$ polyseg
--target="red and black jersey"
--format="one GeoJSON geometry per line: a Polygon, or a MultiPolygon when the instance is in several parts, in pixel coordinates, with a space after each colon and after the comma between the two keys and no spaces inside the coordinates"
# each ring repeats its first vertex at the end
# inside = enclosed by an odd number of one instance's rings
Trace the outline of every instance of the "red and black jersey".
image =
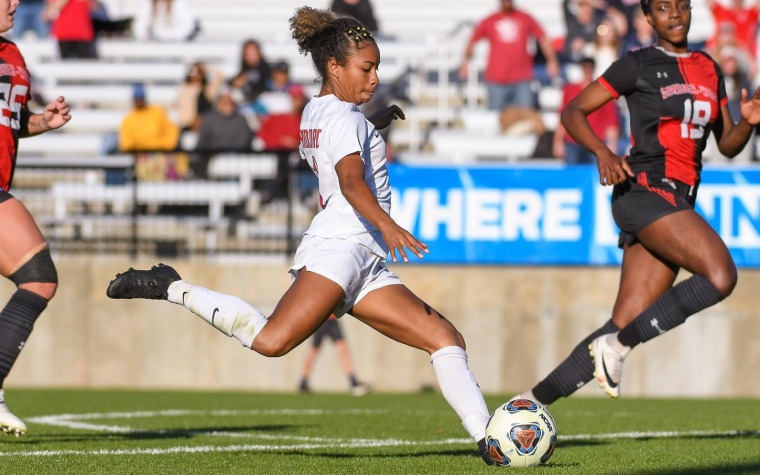
{"type": "Polygon", "coordinates": [[[630,52],[612,64],[598,81],[616,97],[625,96],[629,108],[632,147],[628,161],[634,172],[647,171],[659,176],[676,180],[691,185],[697,184],[700,179],[702,155],[708,137],[719,114],[721,107],[728,103],[723,75],[714,60],[707,53],[693,51],[683,54],[669,53],[657,47],[650,47],[630,52]]]}
{"type": "Polygon", "coordinates": [[[30,77],[24,60],[17,46],[12,42],[0,36],[0,189],[9,191],[15,168],[19,135],[22,122],[28,119],[27,102],[30,96],[30,77]]]}

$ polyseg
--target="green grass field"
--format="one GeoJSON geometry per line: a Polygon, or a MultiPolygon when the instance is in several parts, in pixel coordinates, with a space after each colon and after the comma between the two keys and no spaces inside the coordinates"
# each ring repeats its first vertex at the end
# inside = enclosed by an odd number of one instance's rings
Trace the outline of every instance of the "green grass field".
{"type": "MultiPolygon", "coordinates": [[[[360,398],[342,394],[289,394],[222,392],[27,390],[5,389],[9,406],[29,425],[29,434],[22,437],[0,436],[0,474],[271,474],[474,474],[501,471],[540,474],[760,474],[760,400],[667,400],[572,398],[558,402],[551,409],[561,434],[553,457],[546,466],[525,469],[485,467],[460,423],[439,394],[374,394],[360,398]]],[[[505,395],[486,397],[492,409],[510,397],[505,395]]]]}

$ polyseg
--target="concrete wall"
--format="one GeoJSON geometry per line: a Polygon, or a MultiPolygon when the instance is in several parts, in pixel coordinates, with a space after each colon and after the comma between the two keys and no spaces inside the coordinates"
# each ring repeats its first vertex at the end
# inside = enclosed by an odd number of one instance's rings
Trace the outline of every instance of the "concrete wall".
{"type": "MultiPolygon", "coordinates": [[[[153,261],[131,262],[121,257],[56,257],[61,281],[58,294],[42,317],[5,385],[33,387],[95,387],[293,390],[297,385],[305,344],[280,359],[268,359],[245,349],[184,309],[166,302],[106,299],[105,290],[112,276],[132,265],[144,269],[153,261]]],[[[485,393],[508,393],[522,391],[544,377],[581,339],[608,319],[618,284],[618,268],[550,268],[411,266],[392,266],[412,290],[454,322],[467,340],[470,363],[485,393]]],[[[681,327],[636,349],[628,359],[623,383],[625,395],[666,396],[737,396],[760,397],[757,369],[760,364],[760,347],[754,344],[760,329],[757,290],[760,286],[760,271],[743,271],[734,294],[728,300],[696,316],[681,327]]],[[[389,340],[348,316],[342,319],[360,378],[374,383],[381,391],[413,391],[436,384],[427,355],[389,340]]],[[[172,261],[187,281],[243,297],[268,315],[290,283],[286,273],[288,262],[257,262],[244,259],[172,261]]],[[[314,390],[338,391],[348,388],[333,347],[328,344],[318,359],[313,384],[314,390]]],[[[0,299],[5,302],[15,288],[5,281],[0,287],[0,299]]],[[[579,394],[601,395],[594,382],[583,388],[579,394]]]]}

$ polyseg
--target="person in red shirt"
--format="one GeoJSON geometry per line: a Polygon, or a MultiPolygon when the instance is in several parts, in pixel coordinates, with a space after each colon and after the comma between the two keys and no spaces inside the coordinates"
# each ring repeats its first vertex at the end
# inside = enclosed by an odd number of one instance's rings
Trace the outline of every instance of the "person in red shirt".
{"type": "MultiPolygon", "coordinates": [[[[611,150],[617,150],[617,143],[620,133],[620,122],[617,108],[614,102],[609,102],[587,117],[594,133],[604,141],[611,150]]],[[[596,158],[594,154],[581,146],[566,133],[564,126],[560,123],[556,128],[553,139],[553,156],[558,157],[564,157],[566,164],[578,164],[595,163],[596,158]]],[[[594,80],[595,59],[586,57],[581,59],[578,63],[582,71],[583,76],[580,82],[566,84],[563,89],[563,100],[561,110],[587,86],[594,80]]]]}
{"type": "Polygon", "coordinates": [[[743,0],[730,0],[730,6],[726,6],[718,0],[707,0],[714,19],[715,28],[712,37],[706,42],[706,48],[713,48],[717,42],[717,38],[720,28],[723,23],[729,23],[733,25],[737,39],[741,47],[747,49],[753,58],[757,51],[757,28],[760,15],[760,10],[757,4],[757,0],[748,0],[746,7],[743,0]]]}
{"type": "Polygon", "coordinates": [[[45,10],[45,17],[52,22],[50,35],[58,41],[59,50],[61,58],[84,58],[97,59],[96,39],[91,14],[95,4],[90,0],[51,0],[45,10]]]}
{"type": "MultiPolygon", "coordinates": [[[[28,104],[31,97],[30,75],[20,51],[14,43],[0,35],[0,126],[0,221],[3,225],[0,229],[0,274],[16,285],[16,290],[0,313],[0,432],[18,435],[26,433],[28,427],[10,411],[5,403],[3,384],[30,335],[35,322],[57,290],[58,277],[47,243],[30,213],[20,200],[10,193],[16,162],[19,138],[34,136],[64,126],[71,118],[69,106],[63,97],[59,97],[45,106],[43,112],[35,114],[29,111],[28,104]]],[[[20,0],[0,0],[0,33],[8,32],[13,26],[14,14],[20,0]]]]}
{"type": "Polygon", "coordinates": [[[492,110],[501,110],[510,106],[518,106],[532,108],[536,106],[535,94],[531,86],[534,76],[534,59],[529,50],[529,43],[534,40],[546,59],[547,74],[552,77],[559,77],[559,64],[554,49],[539,24],[529,14],[514,8],[513,0],[500,0],[501,6],[499,11],[487,17],[477,24],[465,49],[463,61],[459,70],[459,78],[464,81],[469,73],[469,63],[475,44],[484,39],[488,41],[490,48],[485,71],[485,80],[488,91],[488,107],[492,110]]]}

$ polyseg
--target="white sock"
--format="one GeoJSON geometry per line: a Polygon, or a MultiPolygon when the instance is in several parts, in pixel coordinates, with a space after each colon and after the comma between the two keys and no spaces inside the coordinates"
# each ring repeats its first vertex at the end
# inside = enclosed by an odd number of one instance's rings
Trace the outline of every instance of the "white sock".
{"type": "Polygon", "coordinates": [[[474,440],[478,441],[485,437],[485,429],[491,414],[487,407],[480,389],[473,374],[467,364],[467,355],[464,349],[457,346],[450,346],[439,349],[430,356],[443,396],[460,418],[464,427],[474,440]]]}
{"type": "Polygon", "coordinates": [[[246,302],[239,298],[190,284],[182,279],[172,283],[168,289],[168,301],[184,306],[226,335],[238,339],[246,348],[251,348],[256,337],[267,322],[267,318],[259,311],[246,302]]]}

